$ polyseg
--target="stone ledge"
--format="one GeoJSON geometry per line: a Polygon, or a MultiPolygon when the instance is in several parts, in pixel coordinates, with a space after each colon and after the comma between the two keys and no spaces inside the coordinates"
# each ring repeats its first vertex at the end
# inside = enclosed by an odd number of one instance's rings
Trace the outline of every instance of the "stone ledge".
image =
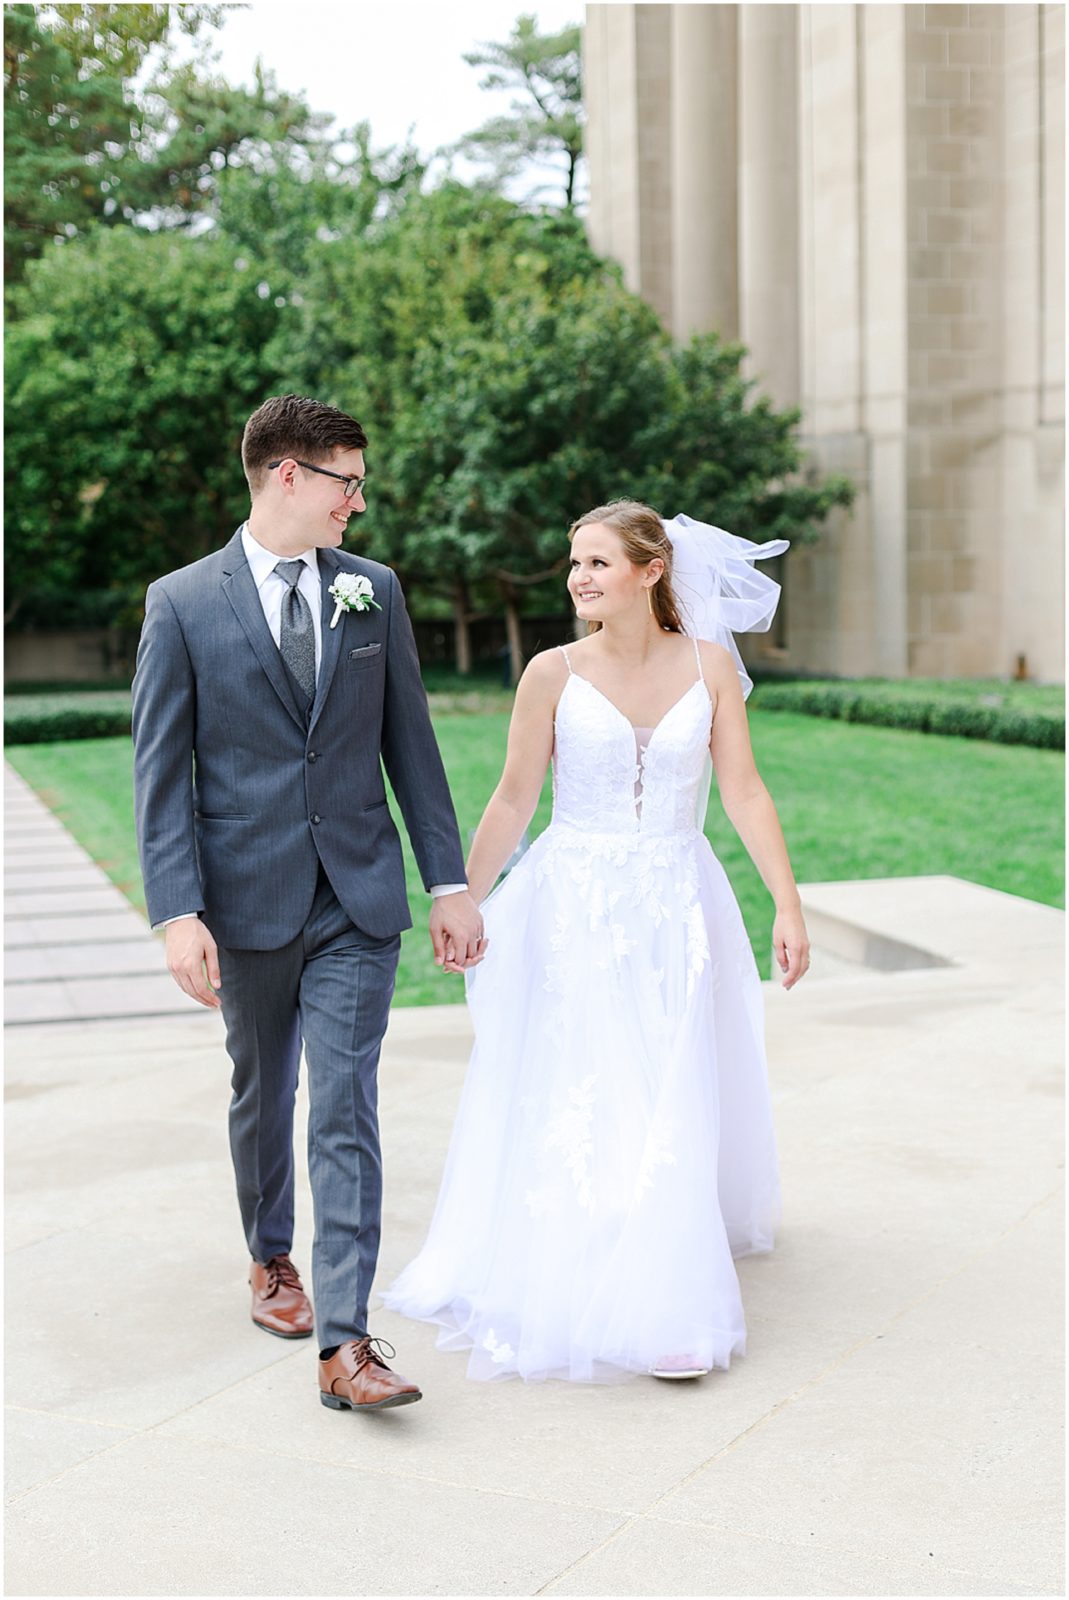
{"type": "Polygon", "coordinates": [[[1064,939],[1063,910],[949,875],[922,876],[800,884],[799,891],[813,946],[870,970],[888,972],[927,968],[998,967],[1002,972],[1048,960],[1060,971],[1064,939]]]}

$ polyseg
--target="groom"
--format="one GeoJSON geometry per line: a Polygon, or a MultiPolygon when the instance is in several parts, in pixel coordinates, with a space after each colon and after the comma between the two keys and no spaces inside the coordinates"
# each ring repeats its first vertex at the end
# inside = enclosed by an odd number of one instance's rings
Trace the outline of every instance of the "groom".
{"type": "Polygon", "coordinates": [[[367,1307],[379,1247],[382,1186],[375,1075],[394,985],[401,931],[410,926],[400,840],[388,808],[382,768],[390,778],[432,906],[430,930],[437,963],[455,971],[482,959],[482,920],[467,888],[457,825],[424,694],[413,634],[397,579],[388,567],[339,551],[350,515],[363,511],[365,432],[353,417],[315,400],[287,394],[267,400],[248,420],[241,445],[252,510],[226,547],[150,585],[133,689],[136,819],[149,919],[165,926],[168,967],[184,991],[208,1007],[222,1006],[233,1070],[229,1127],[239,1204],[251,1259],[252,1321],[285,1339],[311,1336],[313,1314],[291,1257],[294,1197],[293,1116],[302,1041],[309,1083],[309,1166],[315,1217],[312,1269],[321,1403],[339,1409],[374,1410],[419,1400],[420,1389],[389,1368],[367,1330],[367,1307]],[[330,589],[344,574],[362,578],[340,610],[330,589]]]}

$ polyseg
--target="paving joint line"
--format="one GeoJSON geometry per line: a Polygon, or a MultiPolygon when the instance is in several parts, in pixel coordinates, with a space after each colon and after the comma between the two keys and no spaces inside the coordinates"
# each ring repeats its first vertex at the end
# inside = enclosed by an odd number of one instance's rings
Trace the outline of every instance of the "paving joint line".
{"type": "MultiPolygon", "coordinates": [[[[102,1020],[99,1024],[103,1038],[108,1041],[104,1049],[94,1051],[86,1049],[78,1058],[82,1061],[91,1061],[100,1058],[119,1060],[128,1055],[135,1057],[144,1050],[143,1044],[134,1043],[127,1049],[114,1042],[114,1023],[137,1023],[143,1019],[125,1016],[107,1023],[102,1020]]],[[[53,1040],[43,1041],[40,1050],[35,1050],[32,1057],[16,1058],[14,1065],[21,1065],[26,1060],[34,1067],[68,1061],[67,1039],[58,1037],[53,1040]]],[[[170,1060],[187,1052],[221,1048],[222,1041],[211,1040],[201,1043],[194,1041],[159,1048],[159,1060],[170,1060]]],[[[34,1025],[39,1029],[66,1028],[67,1022],[49,1020],[34,1025]]],[[[141,1069],[147,1072],[154,1070],[155,1061],[143,1061],[141,1069]]],[[[86,1019],[86,1028],[98,1027],[97,1019],[86,1019]]],[[[187,1017],[198,1013],[182,1013],[187,1017]]]]}
{"type": "MultiPolygon", "coordinates": [[[[535,1505],[551,1505],[569,1509],[589,1510],[612,1516],[634,1519],[641,1517],[642,1513],[588,1502],[578,1506],[575,1498],[561,1498],[452,1479],[427,1472],[405,1471],[370,1465],[362,1461],[321,1456],[303,1449],[289,1449],[244,1443],[239,1444],[212,1434],[180,1432],[176,1434],[162,1434],[161,1438],[210,1444],[238,1453],[271,1459],[292,1460],[394,1480],[429,1484],[475,1494],[485,1494],[535,1505]]],[[[165,1427],[171,1419],[165,1419],[138,1433],[142,1436],[165,1427]]],[[[206,1402],[199,1401],[176,1415],[184,1415],[206,1402]]]]}
{"type": "Polygon", "coordinates": [[[53,976],[4,977],[4,989],[28,989],[34,985],[76,982],[92,982],[101,979],[111,982],[137,979],[147,977],[157,978],[170,976],[165,969],[154,967],[117,973],[98,972],[70,975],[60,980],[53,976]]]}
{"type": "Polygon", "coordinates": [[[971,1253],[953,1269],[887,1319],[879,1330],[864,1336],[821,1371],[803,1383],[791,1394],[785,1397],[733,1438],[711,1454],[706,1461],[685,1476],[671,1489],[658,1496],[641,1515],[652,1516],[669,1495],[678,1492],[716,1461],[729,1453],[751,1435],[768,1424],[807,1392],[826,1380],[830,1374],[840,1369],[861,1350],[875,1343],[906,1314],[933,1297],[976,1262],[988,1254],[1028,1220],[1034,1212],[1049,1204],[1059,1191],[1060,1184],[1029,1206],[1024,1213],[981,1247],[971,1253]]]}
{"type": "Polygon", "coordinates": [[[12,1507],[28,1497],[51,1487],[75,1471],[93,1461],[118,1449],[134,1435],[129,1434],[118,1439],[85,1457],[80,1461],[41,1481],[16,1495],[6,1502],[8,1507],[12,1507]]]}
{"type": "MultiPolygon", "coordinates": [[[[764,1543],[791,1550],[817,1550],[829,1555],[843,1555],[862,1560],[889,1563],[899,1561],[916,1562],[921,1570],[929,1570],[926,1563],[908,1555],[885,1555],[848,1545],[829,1544],[822,1542],[809,1543],[786,1537],[778,1537],[772,1532],[762,1532],[721,1522],[683,1518],[672,1518],[640,1514],[643,1519],[665,1526],[677,1526],[691,1529],[698,1528],[764,1543]]],[[[985,1577],[990,1580],[990,1574],[977,1574],[966,1569],[943,1567],[944,1571],[954,1571],[959,1575],[969,1577],[985,1577]]]]}
{"type": "MultiPolygon", "coordinates": [[[[147,1437],[167,1422],[209,1399],[213,1399],[246,1380],[251,1375],[247,1374],[244,1377],[201,1399],[166,1418],[145,1428],[134,1426],[126,1431],[123,1437],[60,1471],[34,1485],[13,1498],[8,1504],[13,1505],[30,1495],[52,1486],[83,1466],[89,1461],[118,1449],[132,1438],[147,1437]]],[[[286,1360],[294,1358],[299,1352],[292,1351],[283,1353],[260,1371],[268,1370],[286,1360]]],[[[95,1419],[81,1418],[67,1418],[63,1420],[99,1425],[95,1419]]],[[[30,1410],[33,1408],[19,1407],[14,1409],[30,1410]]],[[[58,1414],[45,1412],[37,1414],[50,1415],[58,1414]]],[[[120,1423],[114,1427],[123,1427],[120,1423]]]]}
{"type": "Polygon", "coordinates": [[[100,1427],[123,1432],[126,1437],[137,1430],[118,1423],[104,1421],[100,1419],[79,1417],[68,1413],[47,1410],[43,1408],[24,1405],[17,1402],[5,1402],[4,1409],[8,1411],[43,1417],[73,1424],[100,1427]]]}
{"type": "Polygon", "coordinates": [[[82,853],[69,852],[68,859],[58,859],[56,851],[49,851],[47,859],[35,862],[29,867],[21,860],[18,866],[9,866],[5,872],[5,879],[16,875],[32,876],[34,880],[39,882],[43,875],[50,874],[60,875],[67,872],[73,867],[83,870],[92,869],[109,883],[114,882],[94,859],[82,853]]]}
{"type": "MultiPolygon", "coordinates": [[[[117,1216],[126,1216],[129,1211],[129,1201],[123,1200],[106,1210],[82,1223],[56,1229],[49,1233],[23,1243],[5,1247],[4,1259],[46,1243],[58,1238],[97,1227],[117,1216]]],[[[78,1084],[67,1087],[90,1088],[94,1086],[78,1084]]],[[[115,1080],[118,1084],[128,1080],[115,1080]]]]}
{"type": "MultiPolygon", "coordinates": [[[[45,924],[68,918],[79,919],[97,918],[103,921],[110,918],[113,922],[117,920],[119,911],[128,912],[137,917],[140,925],[138,932],[149,933],[153,931],[145,919],[143,914],[123,893],[117,886],[109,882],[108,888],[121,900],[122,904],[109,907],[87,907],[83,905],[74,909],[50,908],[11,911],[5,918],[5,924],[20,932],[25,924],[45,924]]],[[[34,941],[49,944],[85,942],[84,939],[58,938],[54,940],[34,941]]],[[[24,891],[7,889],[7,898],[16,899],[24,891]]],[[[119,934],[118,939],[131,938],[130,934],[119,934]]],[[[112,937],[106,942],[116,942],[116,938],[112,937]]],[[[97,887],[93,892],[101,893],[97,887]]]]}
{"type": "MultiPolygon", "coordinates": [[[[549,1504],[574,1507],[575,1501],[528,1495],[515,1491],[469,1484],[425,1473],[401,1472],[364,1463],[326,1458],[303,1451],[283,1450],[262,1445],[236,1444],[209,1434],[161,1435],[165,1438],[194,1438],[243,1453],[281,1459],[299,1459],[323,1465],[370,1473],[377,1476],[432,1483],[440,1486],[498,1495],[505,1498],[525,1500],[534,1504],[549,1504]]],[[[140,1436],[155,1433],[181,1417],[187,1416],[202,1405],[223,1395],[282,1363],[300,1358],[304,1352],[294,1350],[282,1353],[276,1360],[193,1402],[189,1405],[144,1429],[136,1430],[140,1436]]],[[[642,1513],[621,1511],[618,1507],[591,1506],[590,1509],[633,1518],[642,1513]]]]}
{"type": "Polygon", "coordinates": [[[552,1586],[560,1582],[603,1551],[639,1520],[639,1516],[631,1515],[620,1527],[614,1530],[602,1540],[564,1568],[559,1573],[533,1592],[535,1596],[547,1593],[552,1586]]]}
{"type": "MultiPolygon", "coordinates": [[[[70,947],[79,947],[89,942],[96,946],[105,946],[118,944],[136,942],[135,936],[128,935],[117,938],[94,937],[92,940],[78,939],[56,940],[43,944],[33,941],[27,944],[15,944],[5,940],[5,949],[31,949],[58,950],[70,947]]],[[[152,932],[146,925],[146,931],[152,932]]],[[[37,920],[28,918],[22,920],[37,920]]],[[[162,940],[159,947],[162,949],[162,940]]]]}
{"type": "MultiPolygon", "coordinates": [[[[933,1568],[925,1561],[905,1553],[886,1555],[848,1545],[801,1542],[718,1522],[698,1521],[692,1519],[656,1517],[641,1512],[630,1514],[631,1523],[645,1521],[745,1539],[755,1544],[770,1545],[780,1550],[815,1552],[834,1557],[846,1556],[854,1560],[888,1566],[905,1564],[915,1568],[919,1574],[937,1572],[942,1576],[962,1577],[980,1584],[993,1582],[991,1572],[978,1573],[952,1564],[942,1563],[933,1568]]],[[[534,1594],[541,1594],[602,1550],[625,1529],[619,1529],[578,1559],[534,1594]]],[[[1035,1588],[1022,1588],[1015,1592],[1043,1596],[1048,1591],[1035,1588]]],[[[976,1594],[984,1592],[978,1586],[976,1594]]]]}
{"type": "MultiPolygon", "coordinates": [[[[172,1011],[157,1009],[145,1011],[110,1013],[97,1013],[61,1018],[10,1020],[5,1021],[5,1029],[24,1029],[44,1025],[70,1027],[82,1027],[88,1022],[112,1022],[160,1019],[189,1016],[190,1012],[185,1007],[172,1011]]],[[[93,982],[93,978],[86,978],[85,982],[93,982]]]]}
{"type": "MultiPolygon", "coordinates": [[[[799,1397],[849,1360],[861,1349],[877,1340],[900,1318],[940,1290],[976,1260],[986,1254],[1024,1222],[1034,1212],[1050,1202],[1057,1192],[1056,1188],[1034,1203],[1017,1219],[983,1247],[968,1257],[955,1269],[888,1319],[879,1332],[866,1336],[850,1347],[836,1360],[770,1409],[670,1488],[659,1495],[643,1510],[632,1514],[630,1525],[639,1520],[668,1523],[674,1519],[657,1516],[657,1507],[692,1481],[712,1463],[732,1450],[746,1438],[796,1402],[799,1397]]],[[[549,1582],[555,1583],[603,1549],[624,1530],[620,1529],[549,1582]]],[[[680,1525],[698,1527],[711,1525],[680,1519],[680,1525]]],[[[547,1592],[547,1585],[535,1592],[539,1594],[547,1592]]],[[[762,1535],[750,1535],[756,1539],[768,1538],[762,1535]]],[[[807,1545],[791,1546],[803,1550],[807,1545]]]]}

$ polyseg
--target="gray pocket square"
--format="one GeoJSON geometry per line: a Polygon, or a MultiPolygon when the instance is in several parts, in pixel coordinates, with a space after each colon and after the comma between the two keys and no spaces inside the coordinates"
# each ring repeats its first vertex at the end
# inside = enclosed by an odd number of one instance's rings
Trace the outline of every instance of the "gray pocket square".
{"type": "Polygon", "coordinates": [[[348,659],[351,660],[370,657],[380,652],[382,647],[381,642],[375,642],[363,647],[358,648],[350,651],[348,659]]]}

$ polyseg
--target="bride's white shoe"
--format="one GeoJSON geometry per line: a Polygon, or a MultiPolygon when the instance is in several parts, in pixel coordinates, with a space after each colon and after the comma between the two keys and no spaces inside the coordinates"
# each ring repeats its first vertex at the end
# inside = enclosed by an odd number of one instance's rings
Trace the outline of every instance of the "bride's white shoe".
{"type": "Polygon", "coordinates": [[[699,1364],[690,1356],[673,1356],[665,1359],[650,1369],[650,1375],[657,1378],[673,1380],[697,1378],[708,1374],[710,1369],[699,1364]]]}

